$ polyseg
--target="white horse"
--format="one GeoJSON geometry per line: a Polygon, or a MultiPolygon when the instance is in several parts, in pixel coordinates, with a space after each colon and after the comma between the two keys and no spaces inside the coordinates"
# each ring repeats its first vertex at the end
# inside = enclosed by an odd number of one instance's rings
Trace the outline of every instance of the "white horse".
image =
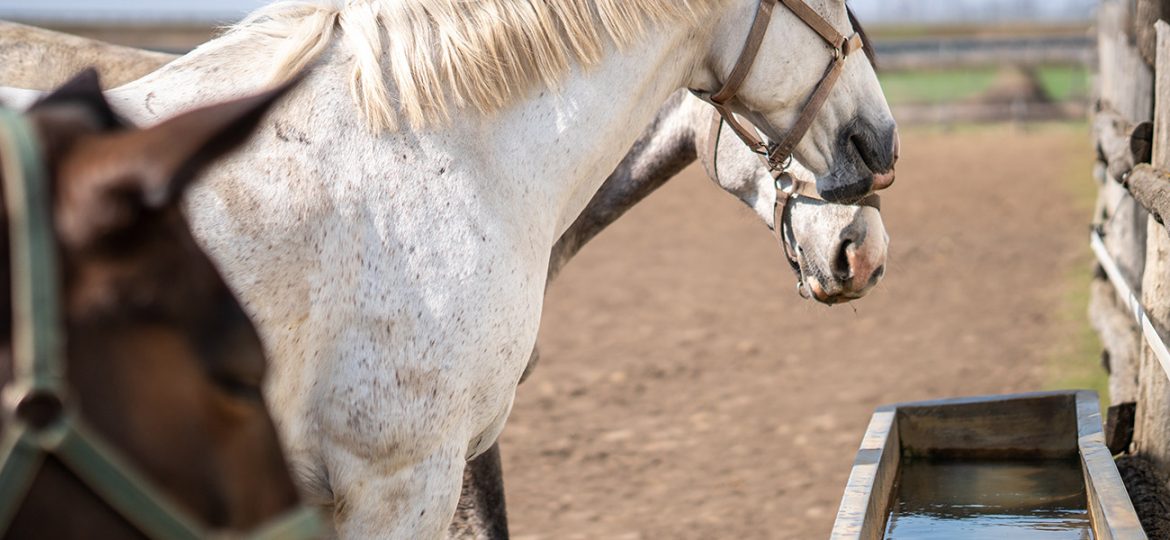
{"type": "MultiPolygon", "coordinates": [[[[588,241],[697,158],[720,186],[757,212],[771,228],[774,214],[768,207],[775,195],[766,181],[770,173],[746,147],[735,143],[718,146],[718,162],[710,151],[710,106],[683,90],[671,97],[573,224],[555,244],[549,259],[549,282],[588,241]]],[[[801,295],[832,303],[838,297],[855,297],[864,294],[881,276],[888,241],[878,212],[868,207],[831,204],[805,197],[796,197],[787,215],[797,258],[794,265],[801,295]]],[[[154,70],[177,57],[133,48],[114,47],[99,41],[0,21],[0,56],[7,61],[0,65],[0,83],[33,88],[48,88],[89,65],[101,71],[103,84],[116,86],[154,70]],[[56,69],[45,73],[42,67],[47,60],[56,69]],[[12,59],[7,51],[19,53],[12,59]]],[[[494,447],[467,463],[458,510],[448,530],[448,537],[482,540],[507,537],[507,523],[498,447],[494,447]]],[[[813,180],[807,170],[795,163],[792,173],[806,183],[813,180]]],[[[534,350],[524,375],[535,367],[538,356],[534,350]]],[[[731,142],[733,135],[725,126],[722,136],[731,142]]]]}
{"type": "MultiPolygon", "coordinates": [[[[717,161],[710,151],[711,107],[684,90],[671,97],[577,219],[553,247],[547,276],[550,283],[583,246],[635,205],[698,158],[715,182],[755,211],[769,228],[775,227],[773,207],[775,196],[770,172],[746,146],[737,143],[731,130],[724,125],[717,161]]],[[[798,195],[789,202],[786,227],[796,256],[792,262],[801,296],[829,304],[866,295],[883,277],[889,239],[877,207],[836,204],[798,195]]],[[[498,444],[468,463],[456,517],[450,526],[448,538],[487,540],[507,537],[507,524],[498,444]]],[[[815,182],[811,173],[795,162],[789,172],[801,182],[815,182]]],[[[521,382],[534,370],[539,356],[534,348],[521,382]]]]}
{"type": "MultiPolygon", "coordinates": [[[[550,257],[549,280],[594,236],[698,157],[715,181],[758,213],[768,226],[773,228],[771,204],[774,189],[762,175],[769,174],[751,152],[734,143],[719,145],[721,175],[714,172],[717,164],[710,150],[710,106],[680,90],[660,110],[656,117],[572,225],[555,244],[550,257]]],[[[875,213],[866,214],[862,207],[839,206],[803,197],[793,203],[789,218],[797,255],[793,269],[798,273],[798,291],[805,297],[828,303],[860,297],[872,286],[873,270],[882,268],[888,236],[868,237],[867,231],[881,229],[880,217],[875,213]],[[857,241],[877,238],[874,242],[857,241]]],[[[170,54],[113,45],[101,41],[0,20],[0,81],[0,85],[34,89],[51,89],[88,66],[97,69],[105,86],[117,86],[138,78],[179,57],[170,54]]],[[[809,183],[811,173],[797,162],[790,167],[792,176],[809,183]]],[[[723,137],[731,141],[734,134],[724,125],[723,137]]],[[[873,60],[868,42],[865,53],[873,60]]]]}
{"type": "MultiPolygon", "coordinates": [[[[551,0],[547,2],[354,0],[344,3],[282,3],[263,10],[236,29],[150,75],[111,92],[111,98],[130,118],[146,124],[199,104],[241,95],[312,62],[318,66],[303,86],[269,118],[247,151],[211,171],[202,187],[187,198],[194,229],[256,320],[274,361],[266,392],[303,488],[315,501],[333,506],[335,526],[342,537],[431,538],[441,536],[455,507],[464,461],[492,444],[503,425],[537,331],[550,250],[670,93],[682,87],[714,91],[735,63],[757,6],[755,0],[551,0]]],[[[822,192],[856,198],[894,167],[895,127],[871,67],[864,60],[849,59],[824,108],[794,153],[815,175],[822,192]]],[[[785,9],[774,11],[760,56],[731,105],[773,140],[780,140],[834,53],[802,21],[785,9]]],[[[847,31],[845,6],[840,0],[809,2],[834,27],[847,31]]]]}

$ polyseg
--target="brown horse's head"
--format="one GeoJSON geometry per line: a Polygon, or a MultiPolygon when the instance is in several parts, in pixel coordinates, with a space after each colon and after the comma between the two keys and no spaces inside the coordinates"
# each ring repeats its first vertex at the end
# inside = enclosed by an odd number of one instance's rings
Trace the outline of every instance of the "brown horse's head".
{"type": "MultiPolygon", "coordinates": [[[[197,245],[178,206],[182,193],[205,167],[246,140],[263,115],[284,89],[197,110],[140,131],[121,124],[103,99],[94,72],[85,72],[32,107],[27,114],[41,138],[52,186],[66,345],[66,366],[70,393],[68,405],[131,464],[192,516],[212,528],[244,530],[295,506],[298,496],[286,470],[274,428],[259,391],[267,366],[256,331],[210,260],[197,245]]],[[[108,507],[60,463],[50,457],[7,533],[13,537],[94,538],[136,537],[141,534],[108,507]]],[[[11,381],[11,295],[7,219],[0,221],[0,377],[11,381]]]]}

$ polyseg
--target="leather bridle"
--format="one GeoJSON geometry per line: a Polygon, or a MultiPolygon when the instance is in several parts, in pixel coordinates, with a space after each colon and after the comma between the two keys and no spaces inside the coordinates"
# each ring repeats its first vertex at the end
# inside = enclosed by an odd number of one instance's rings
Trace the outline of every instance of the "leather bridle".
{"type": "Polygon", "coordinates": [[[752,151],[765,157],[770,170],[783,169],[790,164],[794,149],[811,127],[844,69],[846,60],[849,55],[864,48],[863,40],[857,32],[848,37],[843,36],[825,19],[802,0],[759,0],[757,10],[743,48],[730,74],[719,90],[713,93],[692,90],[696,95],[712,104],[722,117],[738,136],[752,151]],[[822,78],[805,104],[794,124],[780,142],[772,141],[766,142],[740,123],[730,109],[729,104],[739,91],[753,66],[771,21],[773,9],[777,1],[782,2],[794,15],[815,32],[828,44],[832,52],[832,59],[822,78]]]}
{"type": "MultiPolygon", "coordinates": [[[[753,153],[757,154],[773,178],[776,191],[776,200],[774,205],[773,230],[789,262],[799,279],[803,279],[798,256],[798,247],[790,226],[791,205],[799,197],[824,200],[817,192],[815,184],[802,180],[786,172],[792,162],[794,149],[811,127],[844,69],[847,56],[865,48],[859,32],[845,37],[803,0],[759,0],[757,10],[742,50],[727,79],[719,90],[713,93],[695,90],[691,91],[712,105],[717,113],[713,116],[708,146],[714,176],[718,182],[717,153],[723,123],[727,124],[753,153]],[[769,141],[743,125],[729,106],[746,79],[755,61],[770,23],[773,9],[777,1],[782,2],[792,13],[826,42],[832,52],[832,61],[800,112],[795,123],[779,142],[769,141]]],[[[854,204],[880,209],[880,196],[871,194],[854,204]]]]}
{"type": "Polygon", "coordinates": [[[8,528],[47,456],[54,456],[98,496],[146,536],[163,539],[246,538],[258,540],[319,538],[325,530],[318,509],[301,505],[246,533],[213,530],[203,526],[162,492],[98,434],[72,409],[65,375],[64,336],[57,283],[58,273],[51,215],[49,181],[33,126],[17,113],[0,108],[0,153],[3,157],[4,193],[8,207],[12,284],[12,347],[13,381],[2,388],[2,412],[5,416],[5,428],[0,443],[0,537],[8,528]]]}
{"type": "MultiPolygon", "coordinates": [[[[766,156],[757,154],[773,179],[776,196],[773,208],[773,232],[797,278],[803,281],[803,273],[800,266],[797,242],[791,226],[791,208],[800,197],[835,204],[824,200],[817,191],[815,182],[811,182],[801,179],[789,172],[787,166],[783,169],[770,168],[766,156]]],[[[717,112],[712,114],[708,139],[709,158],[707,162],[711,164],[711,174],[716,183],[722,185],[718,176],[718,148],[721,138],[724,117],[717,112]]],[[[850,205],[870,207],[880,211],[882,202],[878,194],[872,193],[850,205]]]]}

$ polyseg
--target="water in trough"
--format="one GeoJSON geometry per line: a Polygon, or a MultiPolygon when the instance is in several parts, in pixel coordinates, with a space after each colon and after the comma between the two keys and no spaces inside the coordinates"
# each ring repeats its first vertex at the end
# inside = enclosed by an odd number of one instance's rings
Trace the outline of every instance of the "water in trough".
{"type": "Polygon", "coordinates": [[[1093,536],[1090,526],[1084,479],[1079,461],[1075,460],[1045,460],[993,461],[912,459],[902,461],[885,535],[886,540],[958,539],[971,540],[1091,540],[1093,536]]]}

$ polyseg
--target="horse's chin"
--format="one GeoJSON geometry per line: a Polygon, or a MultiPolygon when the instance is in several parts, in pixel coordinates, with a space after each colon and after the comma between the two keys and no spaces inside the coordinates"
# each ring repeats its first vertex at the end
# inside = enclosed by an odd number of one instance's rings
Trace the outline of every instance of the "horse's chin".
{"type": "Polygon", "coordinates": [[[821,304],[831,306],[847,303],[862,298],[865,294],[859,294],[841,293],[833,294],[827,293],[815,278],[807,279],[802,277],[797,286],[798,292],[802,298],[814,301],[821,304]]]}
{"type": "Polygon", "coordinates": [[[816,275],[806,270],[804,260],[799,261],[800,270],[797,283],[797,292],[804,300],[811,300],[824,305],[832,306],[847,303],[864,297],[867,291],[855,292],[844,291],[842,284],[830,284],[827,290],[816,275]],[[828,292],[829,289],[836,292],[828,292]]]}

